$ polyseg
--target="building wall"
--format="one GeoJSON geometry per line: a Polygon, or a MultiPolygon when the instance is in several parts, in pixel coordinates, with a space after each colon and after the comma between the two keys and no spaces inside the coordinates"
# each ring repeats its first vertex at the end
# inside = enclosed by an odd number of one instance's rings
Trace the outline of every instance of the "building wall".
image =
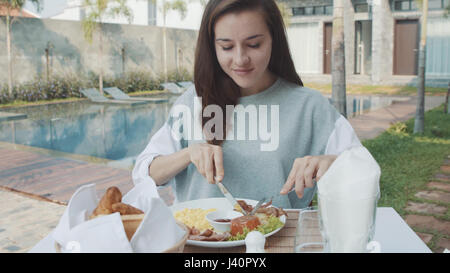
{"type": "MultiPolygon", "coordinates": [[[[355,13],[351,0],[344,0],[344,25],[346,72],[346,78],[349,83],[364,84],[409,84],[416,85],[418,76],[402,76],[393,74],[394,58],[394,30],[396,20],[413,19],[419,19],[419,30],[420,28],[421,11],[392,12],[389,0],[373,0],[372,11],[364,13],[355,13]],[[372,21],[371,61],[370,68],[366,70],[366,74],[355,74],[355,21],[372,21]]],[[[306,81],[323,82],[331,82],[331,76],[323,73],[323,65],[324,61],[323,54],[323,27],[326,22],[332,22],[332,15],[305,15],[303,16],[293,16],[288,30],[292,54],[296,57],[294,61],[298,72],[306,81]],[[317,53],[316,58],[320,69],[315,73],[307,69],[303,69],[304,65],[298,63],[303,61],[299,56],[306,58],[305,51],[310,53],[310,50],[304,49],[297,44],[305,43],[309,39],[316,39],[317,53]],[[295,36],[290,29],[295,28],[300,24],[306,25],[311,23],[317,23],[317,33],[313,33],[309,36],[295,36]]],[[[426,68],[427,85],[434,86],[447,86],[450,76],[450,19],[444,19],[442,10],[429,10],[428,15],[427,51],[426,68]]],[[[296,0],[287,2],[290,7],[308,7],[329,4],[333,1],[296,0]]],[[[365,54],[370,53],[366,50],[365,54]]]]}
{"type": "MultiPolygon", "coordinates": [[[[26,82],[39,75],[45,76],[46,70],[46,63],[45,50],[50,44],[49,65],[52,74],[68,72],[80,73],[99,72],[98,34],[94,35],[92,45],[85,40],[80,21],[72,21],[45,19],[23,18],[12,25],[12,54],[14,82],[26,82]]],[[[114,24],[105,24],[103,33],[104,61],[103,67],[105,75],[117,75],[122,73],[122,47],[125,47],[125,60],[124,64],[125,70],[138,69],[146,69],[158,75],[163,69],[162,46],[162,28],[154,26],[141,26],[114,24]]],[[[167,28],[167,57],[168,71],[173,71],[182,66],[192,73],[194,62],[194,55],[197,36],[197,31],[167,28]]],[[[6,45],[3,41],[0,45],[0,70],[5,73],[0,73],[0,83],[7,83],[7,60],[6,45]]],[[[0,37],[5,37],[5,27],[3,21],[0,21],[0,37]]]]}
{"type": "MultiPolygon", "coordinates": [[[[165,25],[166,27],[175,28],[198,30],[200,26],[201,20],[203,13],[203,7],[199,0],[193,1],[186,1],[187,7],[187,11],[183,19],[177,10],[168,10],[166,13],[166,21],[163,20],[163,1],[159,0],[128,0],[127,5],[132,13],[133,17],[131,23],[132,25],[156,25],[162,27],[165,25]]],[[[82,0],[69,0],[66,8],[59,14],[52,16],[51,19],[66,20],[74,20],[78,21],[82,19],[83,8],[81,8],[82,0]]],[[[107,17],[102,20],[107,23],[125,24],[129,23],[126,17],[114,16],[116,17],[107,17]]]]}

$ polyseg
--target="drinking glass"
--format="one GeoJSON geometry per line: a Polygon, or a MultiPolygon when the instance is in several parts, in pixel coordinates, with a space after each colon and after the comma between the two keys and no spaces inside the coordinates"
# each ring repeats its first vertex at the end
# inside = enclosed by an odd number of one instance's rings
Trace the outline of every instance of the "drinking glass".
{"type": "Polygon", "coordinates": [[[318,210],[320,231],[324,241],[324,252],[367,252],[367,245],[373,238],[375,229],[376,211],[379,194],[370,197],[351,200],[339,200],[332,197],[334,196],[325,196],[318,194],[318,210]]]}
{"type": "Polygon", "coordinates": [[[319,227],[319,223],[318,212],[317,207],[309,207],[300,211],[298,221],[296,232],[294,247],[294,253],[318,253],[323,252],[324,246],[322,237],[320,231],[319,227]]]}

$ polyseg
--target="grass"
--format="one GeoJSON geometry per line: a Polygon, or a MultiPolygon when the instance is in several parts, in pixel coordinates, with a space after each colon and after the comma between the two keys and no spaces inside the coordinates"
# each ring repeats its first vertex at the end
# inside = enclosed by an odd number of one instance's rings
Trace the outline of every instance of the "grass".
{"type": "MultiPolygon", "coordinates": [[[[28,106],[43,105],[48,104],[65,103],[78,101],[82,100],[86,100],[86,98],[78,98],[73,97],[69,98],[64,98],[47,100],[33,101],[32,102],[19,100],[14,101],[10,103],[2,104],[0,104],[0,109],[5,108],[19,107],[28,106]]],[[[160,90],[147,90],[145,91],[140,91],[128,93],[128,95],[133,96],[141,96],[153,94],[157,94],[165,92],[166,91],[160,90]]],[[[112,97],[106,94],[105,93],[106,96],[111,98],[112,97]]]]}
{"type": "MultiPolygon", "coordinates": [[[[405,210],[408,200],[415,200],[414,194],[421,190],[425,189],[426,185],[435,173],[439,171],[445,157],[450,154],[450,114],[443,114],[443,105],[425,113],[425,132],[422,134],[413,134],[414,123],[414,119],[401,123],[394,124],[391,128],[376,138],[363,141],[363,145],[368,149],[380,165],[382,173],[380,180],[381,196],[378,206],[382,206],[393,207],[402,217],[406,214],[405,210]]],[[[445,220],[450,220],[448,212],[443,218],[445,220]]]]}
{"type": "MultiPolygon", "coordinates": [[[[367,85],[347,85],[346,90],[347,94],[374,95],[410,95],[417,95],[417,87],[409,86],[389,86],[367,85]]],[[[309,83],[304,86],[320,91],[321,93],[331,94],[331,84],[309,83]]],[[[425,87],[425,95],[445,95],[447,92],[447,88],[429,87],[425,87]]]]}

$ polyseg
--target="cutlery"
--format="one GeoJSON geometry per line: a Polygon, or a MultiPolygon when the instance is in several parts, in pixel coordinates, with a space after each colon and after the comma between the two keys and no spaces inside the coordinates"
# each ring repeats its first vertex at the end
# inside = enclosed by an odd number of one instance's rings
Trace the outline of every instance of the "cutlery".
{"type": "Polygon", "coordinates": [[[226,198],[231,204],[234,210],[236,203],[238,207],[239,207],[244,215],[248,215],[248,214],[240,205],[227,189],[223,184],[216,179],[215,178],[215,183],[219,188],[226,198]]]}
{"type": "Polygon", "coordinates": [[[264,196],[256,205],[249,214],[250,215],[254,215],[255,212],[256,214],[257,209],[261,206],[266,199],[264,196]]]}

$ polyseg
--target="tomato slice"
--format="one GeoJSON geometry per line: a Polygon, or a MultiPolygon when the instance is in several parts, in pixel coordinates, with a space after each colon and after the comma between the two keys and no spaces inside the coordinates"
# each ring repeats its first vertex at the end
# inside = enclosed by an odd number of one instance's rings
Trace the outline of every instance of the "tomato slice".
{"type": "Polygon", "coordinates": [[[233,237],[239,233],[243,233],[244,229],[244,227],[246,227],[250,230],[252,230],[258,227],[261,223],[259,220],[259,218],[253,215],[246,215],[248,216],[243,216],[232,219],[231,222],[230,232],[233,237]]]}

